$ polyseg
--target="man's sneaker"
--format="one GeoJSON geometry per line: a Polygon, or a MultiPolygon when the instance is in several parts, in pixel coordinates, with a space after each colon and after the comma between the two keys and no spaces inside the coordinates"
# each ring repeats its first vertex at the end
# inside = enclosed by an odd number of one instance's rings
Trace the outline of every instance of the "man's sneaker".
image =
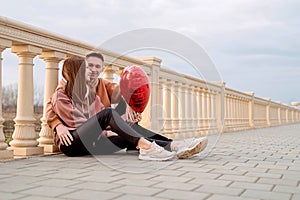
{"type": "Polygon", "coordinates": [[[140,149],[139,159],[142,160],[148,160],[159,161],[163,161],[172,159],[175,155],[175,153],[166,150],[162,147],[158,145],[153,141],[150,148],[148,149],[140,149]]]}
{"type": "Polygon", "coordinates": [[[199,138],[195,138],[185,139],[182,144],[174,149],[178,158],[181,159],[191,158],[194,155],[199,153],[205,149],[207,145],[208,141],[206,137],[203,137],[199,138]]]}

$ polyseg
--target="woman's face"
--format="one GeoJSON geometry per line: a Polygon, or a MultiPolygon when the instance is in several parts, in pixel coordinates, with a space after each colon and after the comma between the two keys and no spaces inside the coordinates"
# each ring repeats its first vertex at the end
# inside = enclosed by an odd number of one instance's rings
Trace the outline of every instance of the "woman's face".
{"type": "Polygon", "coordinates": [[[86,69],[85,76],[86,82],[89,82],[91,80],[92,72],[90,68],[89,69],[87,62],[86,64],[86,69]]]}

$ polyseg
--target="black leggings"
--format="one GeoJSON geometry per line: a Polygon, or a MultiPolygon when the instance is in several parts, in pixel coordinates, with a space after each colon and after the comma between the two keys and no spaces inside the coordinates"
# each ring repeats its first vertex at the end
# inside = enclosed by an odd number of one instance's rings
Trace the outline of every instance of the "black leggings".
{"type": "MultiPolygon", "coordinates": [[[[137,123],[136,123],[132,125],[131,124],[132,129],[133,129],[142,135],[143,137],[151,139],[166,141],[172,142],[173,140],[149,130],[144,128],[137,123]]],[[[126,112],[126,108],[127,106],[122,97],[116,108],[115,109],[116,112],[119,113],[120,116],[124,114],[126,112]]]]}
{"type": "MultiPolygon", "coordinates": [[[[130,127],[120,116],[114,109],[110,108],[106,108],[89,119],[83,124],[75,130],[71,132],[73,139],[72,144],[68,146],[61,145],[60,149],[65,155],[70,156],[80,156],[92,154],[109,154],[120,150],[126,148],[135,148],[140,138],[144,136],[130,127]],[[118,136],[108,137],[99,137],[103,131],[107,126],[110,126],[112,131],[118,134],[118,136]]],[[[157,140],[145,137],[148,141],[155,141],[159,145],[163,147],[168,150],[170,150],[171,141],[157,140]]]]}

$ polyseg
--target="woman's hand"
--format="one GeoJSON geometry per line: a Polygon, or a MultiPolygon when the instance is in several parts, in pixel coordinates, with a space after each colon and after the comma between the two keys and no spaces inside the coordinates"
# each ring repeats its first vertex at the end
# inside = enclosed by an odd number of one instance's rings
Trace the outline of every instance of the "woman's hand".
{"type": "MultiPolygon", "coordinates": [[[[112,131],[108,130],[103,130],[101,135],[105,137],[118,136],[118,134],[112,131]]],[[[97,139],[100,140],[100,137],[97,139]]]]}
{"type": "Polygon", "coordinates": [[[73,140],[73,138],[66,126],[62,125],[64,124],[60,124],[56,127],[56,131],[59,138],[63,145],[67,146],[71,145],[71,143],[73,140]]]}
{"type": "Polygon", "coordinates": [[[126,103],[127,108],[126,106],[126,111],[124,115],[121,116],[123,120],[129,123],[135,123],[139,122],[142,118],[142,117],[141,113],[139,113],[135,111],[127,104],[126,103]]]}

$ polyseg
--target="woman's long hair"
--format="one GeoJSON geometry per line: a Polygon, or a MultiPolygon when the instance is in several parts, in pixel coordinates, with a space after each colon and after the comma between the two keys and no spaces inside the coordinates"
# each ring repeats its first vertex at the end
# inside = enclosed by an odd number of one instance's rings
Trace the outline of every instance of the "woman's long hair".
{"type": "Polygon", "coordinates": [[[62,74],[63,77],[66,81],[65,91],[67,96],[77,103],[83,104],[85,101],[87,93],[88,93],[86,85],[86,80],[85,76],[86,70],[86,66],[85,59],[82,57],[75,56],[65,60],[63,65],[62,74]]]}

